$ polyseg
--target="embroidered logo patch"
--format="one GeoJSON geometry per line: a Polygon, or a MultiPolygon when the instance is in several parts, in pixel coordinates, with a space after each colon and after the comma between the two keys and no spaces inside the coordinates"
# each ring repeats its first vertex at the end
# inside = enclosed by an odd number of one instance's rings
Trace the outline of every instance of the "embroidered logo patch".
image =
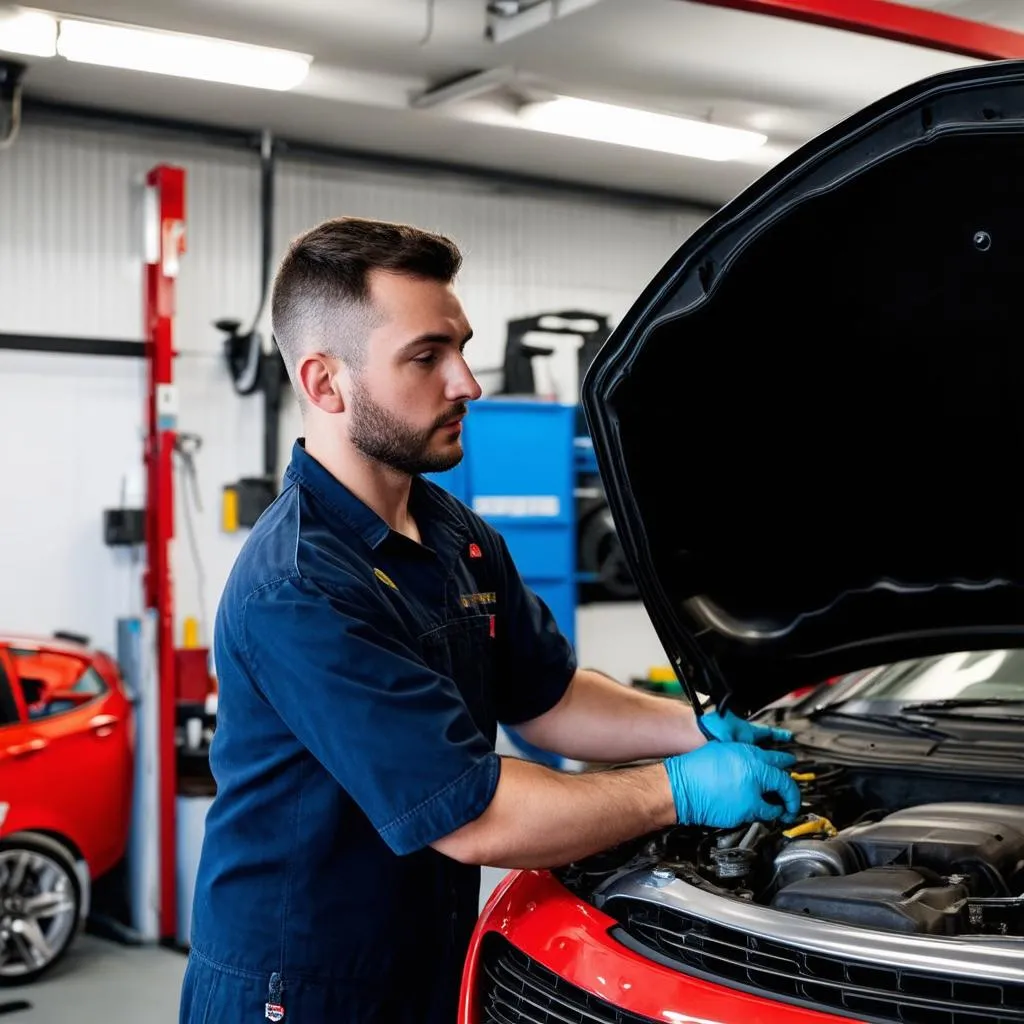
{"type": "Polygon", "coordinates": [[[390,577],[379,568],[374,568],[374,574],[378,580],[379,580],[387,586],[397,591],[399,590],[396,585],[390,577]]]}
{"type": "Polygon", "coordinates": [[[481,549],[477,543],[470,543],[468,550],[469,557],[475,559],[479,559],[483,557],[481,549]]]}
{"type": "Polygon", "coordinates": [[[280,1022],[285,1017],[285,1011],[283,1005],[269,1002],[265,1004],[265,1016],[267,1020],[274,1022],[280,1022]]]}
{"type": "Polygon", "coordinates": [[[484,593],[463,594],[459,597],[462,607],[467,608],[484,605],[495,604],[497,600],[496,592],[482,592],[484,593]]]}

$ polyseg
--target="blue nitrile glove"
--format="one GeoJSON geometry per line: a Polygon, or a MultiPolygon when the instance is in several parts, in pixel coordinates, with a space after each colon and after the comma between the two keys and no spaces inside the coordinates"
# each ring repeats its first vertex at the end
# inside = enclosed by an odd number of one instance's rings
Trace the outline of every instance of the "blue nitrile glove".
{"type": "Polygon", "coordinates": [[[735,742],[752,744],[770,741],[785,742],[792,739],[792,732],[785,729],[764,726],[751,723],[737,716],[732,712],[727,710],[723,713],[715,711],[702,715],[698,722],[703,732],[711,738],[724,742],[735,742]]]}
{"type": "Polygon", "coordinates": [[[727,742],[715,742],[664,761],[668,776],[679,823],[731,828],[755,821],[793,820],[801,808],[801,792],[786,770],[795,763],[795,757],[785,752],[766,750],[747,744],[727,742]],[[771,795],[776,795],[777,803],[768,802],[771,795]]]}

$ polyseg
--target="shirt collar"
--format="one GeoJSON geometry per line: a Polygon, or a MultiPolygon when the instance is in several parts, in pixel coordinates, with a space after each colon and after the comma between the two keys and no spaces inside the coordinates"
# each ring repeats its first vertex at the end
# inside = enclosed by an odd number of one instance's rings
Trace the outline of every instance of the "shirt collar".
{"type": "MultiPolygon", "coordinates": [[[[335,512],[346,525],[357,533],[371,549],[377,549],[393,532],[385,521],[339,481],[305,449],[304,438],[298,438],[293,445],[291,460],[285,474],[287,478],[308,489],[335,512]]],[[[467,533],[464,527],[455,517],[437,492],[441,489],[419,477],[414,477],[410,499],[410,508],[420,530],[424,546],[436,552],[446,561],[458,552],[467,533]]]]}
{"type": "Polygon", "coordinates": [[[291,460],[285,474],[287,478],[308,489],[337,514],[345,524],[357,533],[371,549],[376,549],[391,531],[387,523],[331,474],[328,470],[305,450],[305,438],[298,438],[293,445],[291,460]]]}

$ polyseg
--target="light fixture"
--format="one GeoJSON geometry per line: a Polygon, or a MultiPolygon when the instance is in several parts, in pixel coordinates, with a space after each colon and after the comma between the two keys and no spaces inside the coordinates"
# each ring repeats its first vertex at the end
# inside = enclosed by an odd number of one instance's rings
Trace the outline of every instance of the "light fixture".
{"type": "Polygon", "coordinates": [[[0,51],[32,56],[51,57],[56,54],[57,26],[56,18],[43,12],[16,9],[0,9],[0,51]]]}
{"type": "Polygon", "coordinates": [[[737,159],[763,145],[768,140],[764,134],[646,110],[563,96],[546,101],[527,104],[519,112],[520,123],[527,128],[572,137],[718,161],[737,159]]]}
{"type": "Polygon", "coordinates": [[[67,60],[130,70],[280,91],[292,90],[303,81],[308,72],[312,57],[308,55],[209,37],[96,22],[61,18],[56,51],[67,60]]]}

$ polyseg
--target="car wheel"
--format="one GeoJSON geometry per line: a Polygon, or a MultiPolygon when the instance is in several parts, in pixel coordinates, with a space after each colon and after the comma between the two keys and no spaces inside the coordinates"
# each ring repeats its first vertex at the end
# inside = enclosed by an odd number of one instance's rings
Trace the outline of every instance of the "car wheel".
{"type": "Polygon", "coordinates": [[[46,836],[28,833],[0,839],[0,987],[34,982],[54,966],[65,954],[78,930],[82,893],[73,858],[64,846],[46,836]]]}

